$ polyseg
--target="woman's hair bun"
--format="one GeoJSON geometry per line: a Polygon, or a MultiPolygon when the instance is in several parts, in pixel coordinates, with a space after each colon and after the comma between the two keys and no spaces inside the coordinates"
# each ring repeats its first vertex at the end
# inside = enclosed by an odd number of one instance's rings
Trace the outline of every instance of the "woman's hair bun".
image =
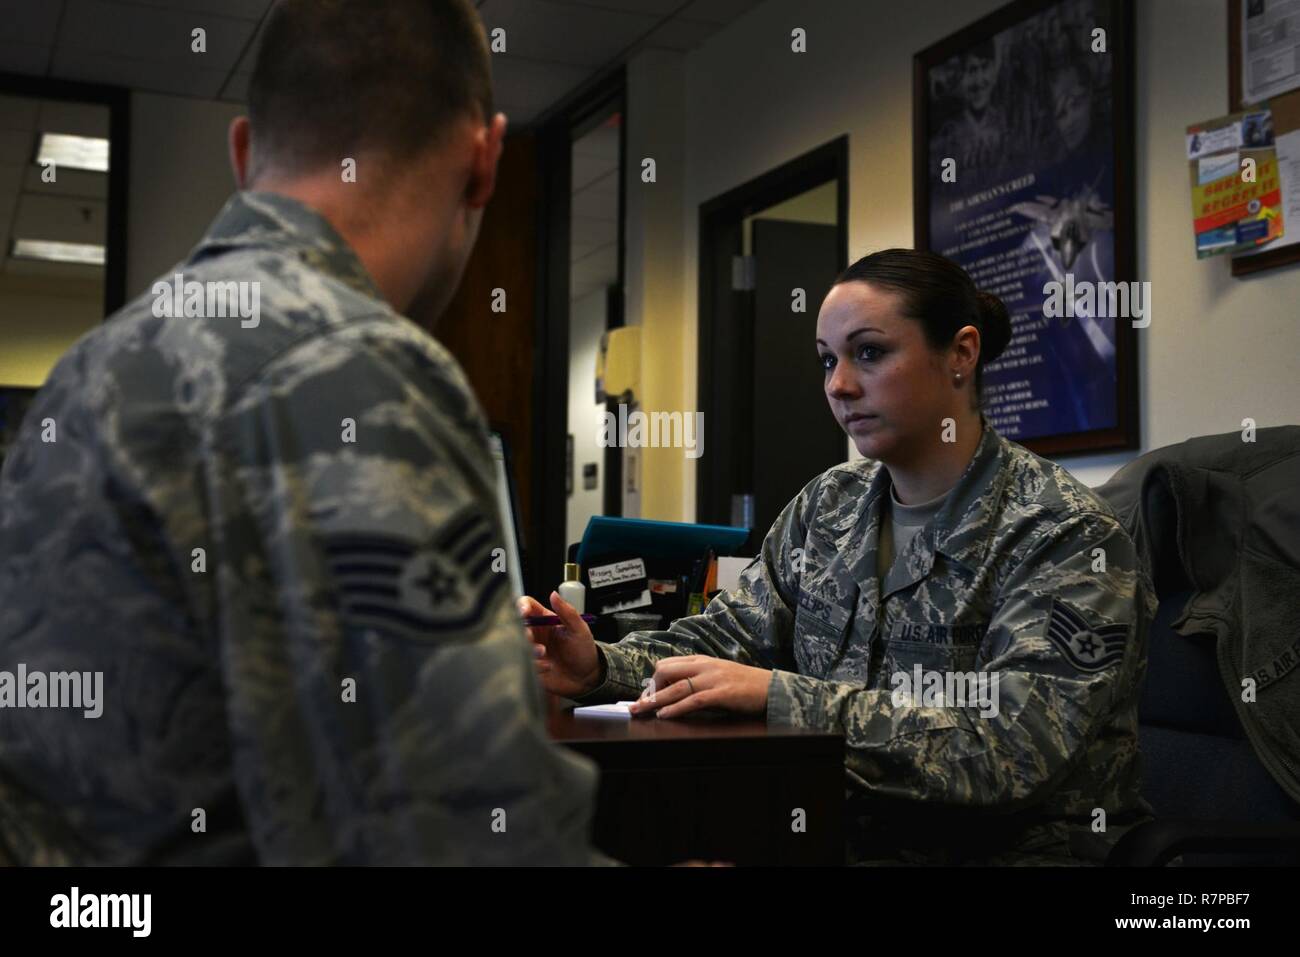
{"type": "Polygon", "coordinates": [[[980,290],[976,294],[981,323],[981,345],[980,364],[985,365],[997,359],[1003,352],[1011,338],[1011,325],[1009,312],[1000,298],[994,294],[980,290]]]}

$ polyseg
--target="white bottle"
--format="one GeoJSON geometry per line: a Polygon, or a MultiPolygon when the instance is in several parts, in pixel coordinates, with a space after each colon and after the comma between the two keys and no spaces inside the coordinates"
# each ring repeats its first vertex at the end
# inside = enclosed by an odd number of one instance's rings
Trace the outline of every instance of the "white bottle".
{"type": "Polygon", "coordinates": [[[579,614],[585,612],[585,588],[579,579],[580,571],[579,565],[574,563],[566,563],[564,567],[564,581],[559,585],[557,590],[561,598],[574,607],[579,614]]]}

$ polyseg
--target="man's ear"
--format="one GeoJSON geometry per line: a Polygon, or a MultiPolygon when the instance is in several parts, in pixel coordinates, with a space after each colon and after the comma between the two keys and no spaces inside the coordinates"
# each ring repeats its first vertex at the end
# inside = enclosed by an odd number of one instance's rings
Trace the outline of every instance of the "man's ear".
{"type": "Polygon", "coordinates": [[[238,190],[246,189],[250,143],[250,127],[248,117],[240,116],[232,120],[228,132],[228,142],[230,161],[236,184],[238,190]]]}
{"type": "Polygon", "coordinates": [[[478,128],[475,133],[471,173],[466,189],[466,205],[472,209],[480,209],[485,206],[493,194],[498,164],[503,150],[507,119],[503,113],[497,113],[490,124],[478,128]]]}

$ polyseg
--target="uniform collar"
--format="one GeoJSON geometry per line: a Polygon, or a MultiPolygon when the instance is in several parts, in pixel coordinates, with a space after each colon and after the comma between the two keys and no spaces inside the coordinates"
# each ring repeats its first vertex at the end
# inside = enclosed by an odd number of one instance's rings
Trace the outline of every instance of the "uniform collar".
{"type": "MultiPolygon", "coordinates": [[[[928,525],[934,536],[934,549],[971,569],[981,567],[993,532],[987,519],[1002,495],[1005,478],[1006,442],[981,414],[982,434],[975,453],[955,485],[950,490],[942,507],[928,525]]],[[[881,506],[889,494],[890,476],[883,464],[877,467],[864,495],[855,501],[849,500],[840,505],[839,514],[828,515],[828,525],[837,535],[839,548],[844,549],[855,534],[869,533],[881,520],[881,506]]],[[[873,550],[868,564],[875,560],[873,550]]]]}
{"type": "Polygon", "coordinates": [[[231,196],[187,260],[187,266],[224,251],[243,249],[265,249],[279,255],[294,255],[317,271],[333,276],[363,295],[376,299],[383,299],[358,256],[324,216],[300,201],[277,193],[254,191],[240,191],[231,196]]]}
{"type": "Polygon", "coordinates": [[[988,520],[1002,496],[1007,476],[1003,466],[1007,456],[1006,442],[981,414],[983,428],[981,440],[971,461],[950,493],[948,499],[933,520],[936,550],[971,569],[976,569],[983,564],[994,529],[988,520]]]}

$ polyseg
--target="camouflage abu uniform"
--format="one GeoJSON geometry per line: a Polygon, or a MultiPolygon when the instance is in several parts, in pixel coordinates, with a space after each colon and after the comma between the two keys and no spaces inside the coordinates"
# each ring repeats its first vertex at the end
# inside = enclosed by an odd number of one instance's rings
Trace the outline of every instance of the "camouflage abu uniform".
{"type": "Polygon", "coordinates": [[[882,584],[876,574],[882,496],[889,495],[889,472],[870,459],[841,464],[818,476],[781,512],[736,592],[719,594],[701,615],[678,620],[666,631],[633,634],[616,645],[600,645],[606,666],[605,683],[583,701],[634,696],[663,656],[704,654],[775,670],[768,697],[768,722],[841,731],[846,738],[850,860],[889,859],[915,862],[1099,860],[1118,834],[1147,811],[1139,796],[1137,704],[1154,598],[1127,534],[1104,503],[1062,469],[999,436],[986,422],[977,453],[933,520],[909,543],[882,584]],[[997,672],[1000,708],[997,716],[981,716],[980,709],[895,703],[893,674],[912,673],[918,664],[926,671],[997,672]],[[1105,810],[1106,833],[1091,830],[1096,807],[1105,810]]]}
{"type": "Polygon", "coordinates": [[[104,671],[103,715],[94,721],[67,710],[0,709],[0,841],[17,860],[38,863],[585,863],[595,772],[590,763],[551,745],[544,731],[541,693],[506,573],[492,568],[500,531],[484,417],[456,362],[439,344],[384,303],[354,253],[322,217],[298,202],[266,192],[234,195],[180,271],[186,281],[260,281],[261,318],[157,318],[151,290],[77,343],[57,365],[30,412],[0,479],[0,669],[104,671]],[[41,422],[55,419],[55,443],[41,442],[41,422]],[[355,679],[355,702],[344,702],[344,679],[355,679]],[[345,441],[345,418],[355,421],[355,442],[345,441]]]}

